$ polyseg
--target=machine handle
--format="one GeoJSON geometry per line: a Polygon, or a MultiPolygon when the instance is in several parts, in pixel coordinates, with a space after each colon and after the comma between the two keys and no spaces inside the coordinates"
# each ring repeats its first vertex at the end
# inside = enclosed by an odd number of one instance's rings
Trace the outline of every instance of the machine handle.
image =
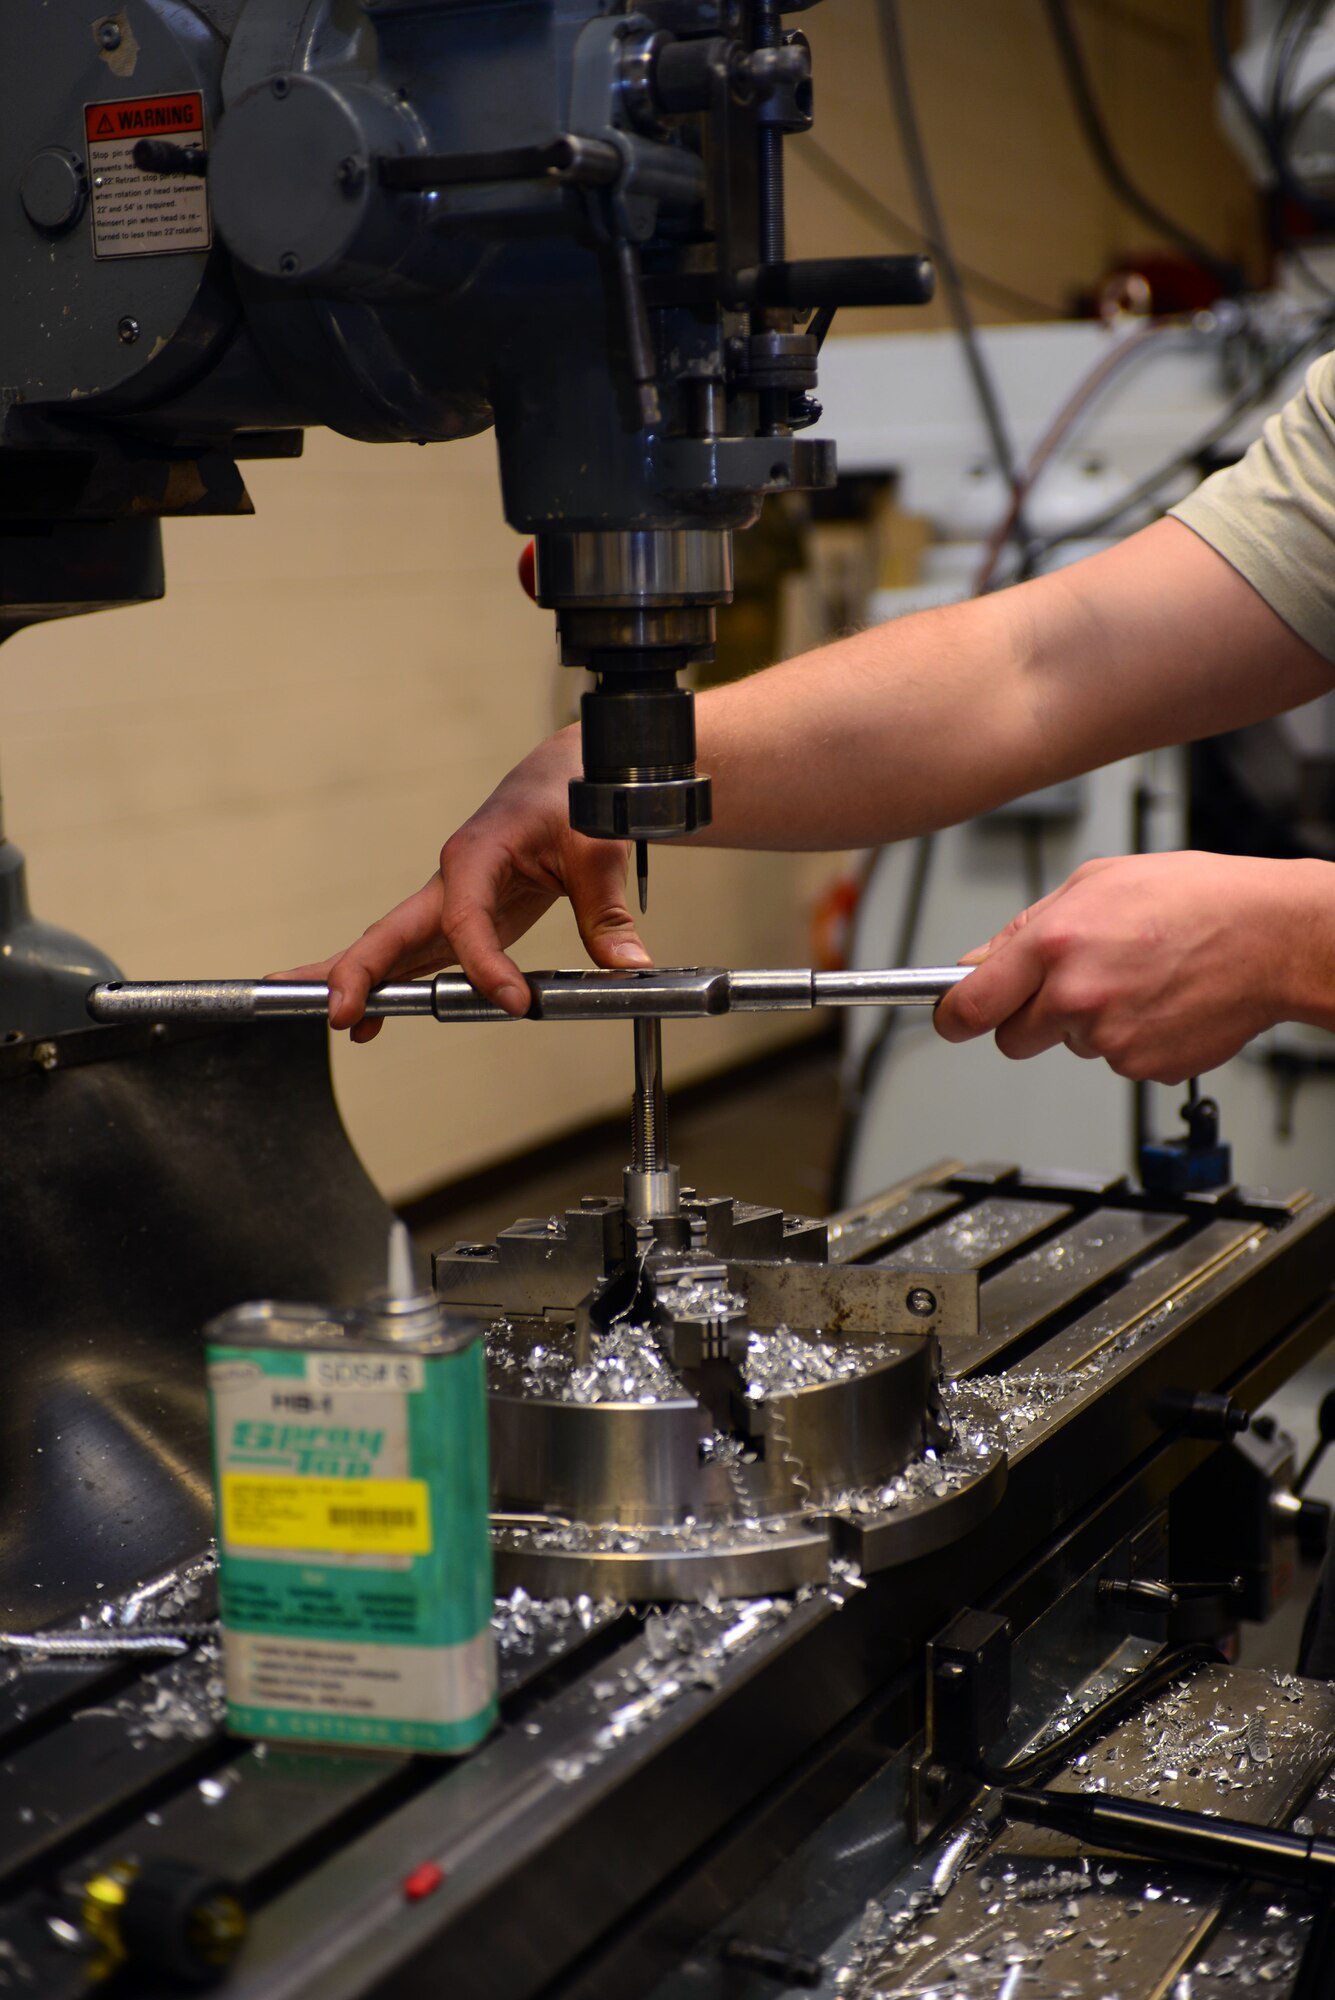
{"type": "Polygon", "coordinates": [[[738,271],[731,287],[740,303],[761,306],[784,306],[799,309],[922,305],[931,301],[935,287],[935,272],[929,258],[913,255],[875,256],[778,261],[738,271]]]}
{"type": "MultiPolygon", "coordinates": [[[[819,1006],[886,1006],[933,1005],[973,969],[968,966],[822,972],[805,969],[658,969],[617,973],[595,969],[536,972],[525,975],[532,998],[528,1019],[577,1020],[701,1018],[732,1012],[804,1010],[819,1006]]],[[[271,981],[117,982],[94,985],[86,1002],[92,1019],[105,1024],[176,1019],[203,1022],[323,1014],[328,1008],[328,987],[324,983],[271,981]]],[[[439,1021],[507,1021],[515,1018],[477,992],[462,973],[442,973],[434,979],[386,984],[371,991],[365,1008],[369,1016],[432,1015],[439,1021]]]]}

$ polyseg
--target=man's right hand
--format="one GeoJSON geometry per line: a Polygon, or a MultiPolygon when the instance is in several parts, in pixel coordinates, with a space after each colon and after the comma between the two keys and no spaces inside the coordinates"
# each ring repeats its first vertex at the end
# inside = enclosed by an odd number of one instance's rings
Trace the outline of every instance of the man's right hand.
{"type": "Polygon", "coordinates": [[[520,937],[563,895],[569,897],[582,941],[594,963],[613,969],[651,964],[626,902],[627,844],[581,836],[568,825],[568,781],[580,769],[579,731],[572,728],[544,742],[516,767],[442,849],[438,870],[420,889],[371,925],[355,943],[323,963],[297,968],[281,977],[326,980],[330,989],[329,1017],[332,1028],[351,1030],[354,1041],[370,1041],[383,1023],[363,1015],[370,988],[392,979],[423,976],[457,963],[480,991],[514,1015],[522,1015],[531,1003],[528,988],[505,948],[520,937]]]}

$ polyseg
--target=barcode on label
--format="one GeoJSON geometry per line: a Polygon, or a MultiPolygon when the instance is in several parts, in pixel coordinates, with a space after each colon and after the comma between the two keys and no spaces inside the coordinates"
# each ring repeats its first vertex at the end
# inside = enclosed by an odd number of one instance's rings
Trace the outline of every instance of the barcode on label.
{"type": "Polygon", "coordinates": [[[360,1527],[394,1527],[415,1525],[418,1516],[414,1509],[375,1508],[357,1508],[330,1506],[329,1519],[332,1525],[360,1527]]]}
{"type": "Polygon", "coordinates": [[[413,1556],[429,1554],[432,1548],[431,1498],[427,1483],[415,1479],[351,1480],[226,1469],[221,1480],[223,1541],[226,1549],[327,1552],[332,1554],[413,1556]]]}

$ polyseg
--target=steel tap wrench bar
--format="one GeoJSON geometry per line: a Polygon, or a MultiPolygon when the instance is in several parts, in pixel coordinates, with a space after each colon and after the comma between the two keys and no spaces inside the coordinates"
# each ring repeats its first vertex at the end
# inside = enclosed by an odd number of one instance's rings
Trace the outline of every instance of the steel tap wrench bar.
{"type": "MultiPolygon", "coordinates": [[[[532,999],[526,1017],[513,1017],[480,994],[460,972],[383,985],[369,993],[365,1012],[370,1016],[423,1015],[444,1022],[502,1022],[520,1018],[535,1020],[632,1020],[701,1018],[735,1012],[808,1010],[817,1007],[934,1005],[973,969],[964,966],[823,972],[806,969],[751,969],[687,968],[618,972],[593,969],[534,972],[525,975],[532,999]]],[[[174,1020],[209,1022],[324,1014],[329,990],[323,982],[231,981],[111,982],[92,987],[86,1004],[93,1020],[104,1024],[174,1020]]]]}

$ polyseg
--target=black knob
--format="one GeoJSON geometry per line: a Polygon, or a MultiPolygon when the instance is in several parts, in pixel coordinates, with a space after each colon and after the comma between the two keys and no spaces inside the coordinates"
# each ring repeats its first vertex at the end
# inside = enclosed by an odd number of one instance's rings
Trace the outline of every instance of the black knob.
{"type": "Polygon", "coordinates": [[[213,1984],[226,1974],[242,1944],[246,1929],[245,1913],[234,1886],[199,1865],[165,1856],[147,1861],[128,1884],[118,1925],[128,1962],[201,1986],[213,1984]]]}
{"type": "Polygon", "coordinates": [[[1161,1393],[1154,1405],[1155,1416],[1164,1427],[1180,1426],[1188,1437],[1222,1442],[1246,1430],[1251,1420],[1249,1412],[1226,1394],[1169,1388],[1161,1393]]]}

